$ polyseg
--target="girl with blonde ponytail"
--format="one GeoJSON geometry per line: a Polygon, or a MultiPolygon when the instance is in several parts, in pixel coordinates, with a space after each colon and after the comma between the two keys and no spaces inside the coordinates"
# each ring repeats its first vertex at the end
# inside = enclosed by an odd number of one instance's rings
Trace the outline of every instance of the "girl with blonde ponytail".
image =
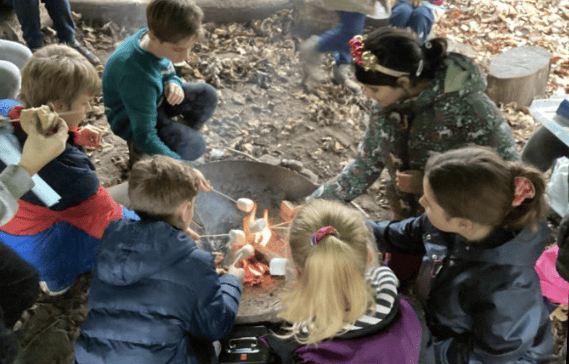
{"type": "Polygon", "coordinates": [[[373,243],[373,235],[360,214],[338,202],[322,200],[314,200],[301,208],[290,229],[290,244],[295,272],[294,281],[280,299],[286,307],[280,315],[287,323],[284,328],[285,334],[268,337],[267,341],[284,363],[417,363],[420,356],[428,356],[429,352],[420,346],[426,342],[426,330],[421,323],[412,305],[397,293],[398,280],[388,267],[379,267],[377,262],[378,252],[373,243]]]}

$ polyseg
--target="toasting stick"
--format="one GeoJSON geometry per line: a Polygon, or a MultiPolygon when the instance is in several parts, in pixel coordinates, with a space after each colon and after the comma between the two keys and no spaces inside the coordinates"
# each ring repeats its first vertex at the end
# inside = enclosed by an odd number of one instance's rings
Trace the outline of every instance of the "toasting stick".
{"type": "Polygon", "coordinates": [[[234,266],[238,263],[243,259],[246,259],[254,255],[255,251],[254,247],[250,244],[246,244],[237,251],[235,259],[233,263],[231,264],[234,266]]]}

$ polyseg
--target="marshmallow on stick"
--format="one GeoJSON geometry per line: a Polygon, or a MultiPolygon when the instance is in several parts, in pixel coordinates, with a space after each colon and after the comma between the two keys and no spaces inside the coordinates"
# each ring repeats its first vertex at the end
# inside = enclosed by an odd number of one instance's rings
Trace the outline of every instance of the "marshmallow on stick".
{"type": "Polygon", "coordinates": [[[235,259],[232,265],[236,265],[240,260],[249,258],[250,257],[254,255],[255,251],[254,247],[250,244],[246,244],[237,251],[235,259]]]}
{"type": "Polygon", "coordinates": [[[251,200],[247,198],[239,198],[237,201],[237,205],[238,209],[247,213],[251,212],[254,206],[254,202],[251,200]]]}
{"type": "Polygon", "coordinates": [[[58,121],[58,114],[50,109],[47,105],[40,106],[42,107],[24,109],[21,111],[20,118],[20,123],[26,134],[30,128],[35,127],[38,118],[41,126],[42,134],[47,134],[47,132],[54,130],[57,125],[58,121]]]}
{"type": "Polygon", "coordinates": [[[264,218],[263,220],[261,217],[261,219],[257,219],[250,227],[250,231],[253,233],[258,233],[260,232],[267,227],[267,223],[264,218]]]}
{"type": "Polygon", "coordinates": [[[229,243],[245,244],[246,240],[245,237],[245,233],[241,230],[230,230],[229,235],[229,243]]]}

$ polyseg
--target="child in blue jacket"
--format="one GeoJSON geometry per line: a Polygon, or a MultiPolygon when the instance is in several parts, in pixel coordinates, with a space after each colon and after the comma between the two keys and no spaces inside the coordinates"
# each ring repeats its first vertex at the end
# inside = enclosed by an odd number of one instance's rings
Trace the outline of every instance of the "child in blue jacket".
{"type": "Polygon", "coordinates": [[[424,215],[398,222],[388,221],[371,223],[380,251],[391,251],[424,256],[416,288],[426,312],[427,321],[433,335],[437,363],[467,364],[478,363],[490,364],[537,363],[545,362],[553,351],[550,321],[541,294],[539,279],[534,269],[535,262],[545,248],[549,235],[546,222],[541,220],[546,209],[544,194],[545,182],[541,173],[518,162],[505,162],[495,153],[483,147],[469,147],[448,151],[431,157],[427,163],[423,182],[424,194],[419,201],[426,211],[424,215]]]}
{"type": "Polygon", "coordinates": [[[212,255],[197,248],[194,240],[187,235],[195,235],[189,228],[198,190],[209,190],[209,185],[201,174],[183,163],[166,156],[157,155],[140,161],[133,166],[129,182],[129,197],[132,207],[140,217],[140,221],[127,218],[112,222],[105,231],[98,250],[90,292],[88,317],[83,324],[76,346],[76,359],[78,363],[94,364],[163,363],[209,363],[214,354],[212,342],[228,334],[232,328],[237,312],[242,290],[243,269],[230,266],[228,273],[218,276],[212,255]]]}

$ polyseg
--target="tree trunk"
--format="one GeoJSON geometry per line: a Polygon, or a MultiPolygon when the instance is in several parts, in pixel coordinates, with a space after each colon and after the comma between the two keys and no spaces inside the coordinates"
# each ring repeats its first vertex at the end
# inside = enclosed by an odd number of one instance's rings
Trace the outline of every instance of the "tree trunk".
{"type": "MultiPolygon", "coordinates": [[[[229,22],[244,22],[256,19],[263,19],[283,9],[292,8],[292,4],[291,0],[194,0],[198,6],[200,6],[204,12],[204,22],[228,23],[229,22]]],[[[120,25],[132,25],[142,27],[146,25],[146,18],[145,13],[146,7],[150,0],[70,0],[72,10],[82,14],[84,19],[100,21],[105,22],[112,21],[120,25]]]]}
{"type": "Polygon", "coordinates": [[[547,50],[537,47],[520,47],[506,51],[495,58],[490,64],[488,72],[488,83],[487,94],[497,103],[505,103],[516,102],[518,108],[529,106],[535,97],[544,97],[550,68],[551,55],[547,50]]]}

